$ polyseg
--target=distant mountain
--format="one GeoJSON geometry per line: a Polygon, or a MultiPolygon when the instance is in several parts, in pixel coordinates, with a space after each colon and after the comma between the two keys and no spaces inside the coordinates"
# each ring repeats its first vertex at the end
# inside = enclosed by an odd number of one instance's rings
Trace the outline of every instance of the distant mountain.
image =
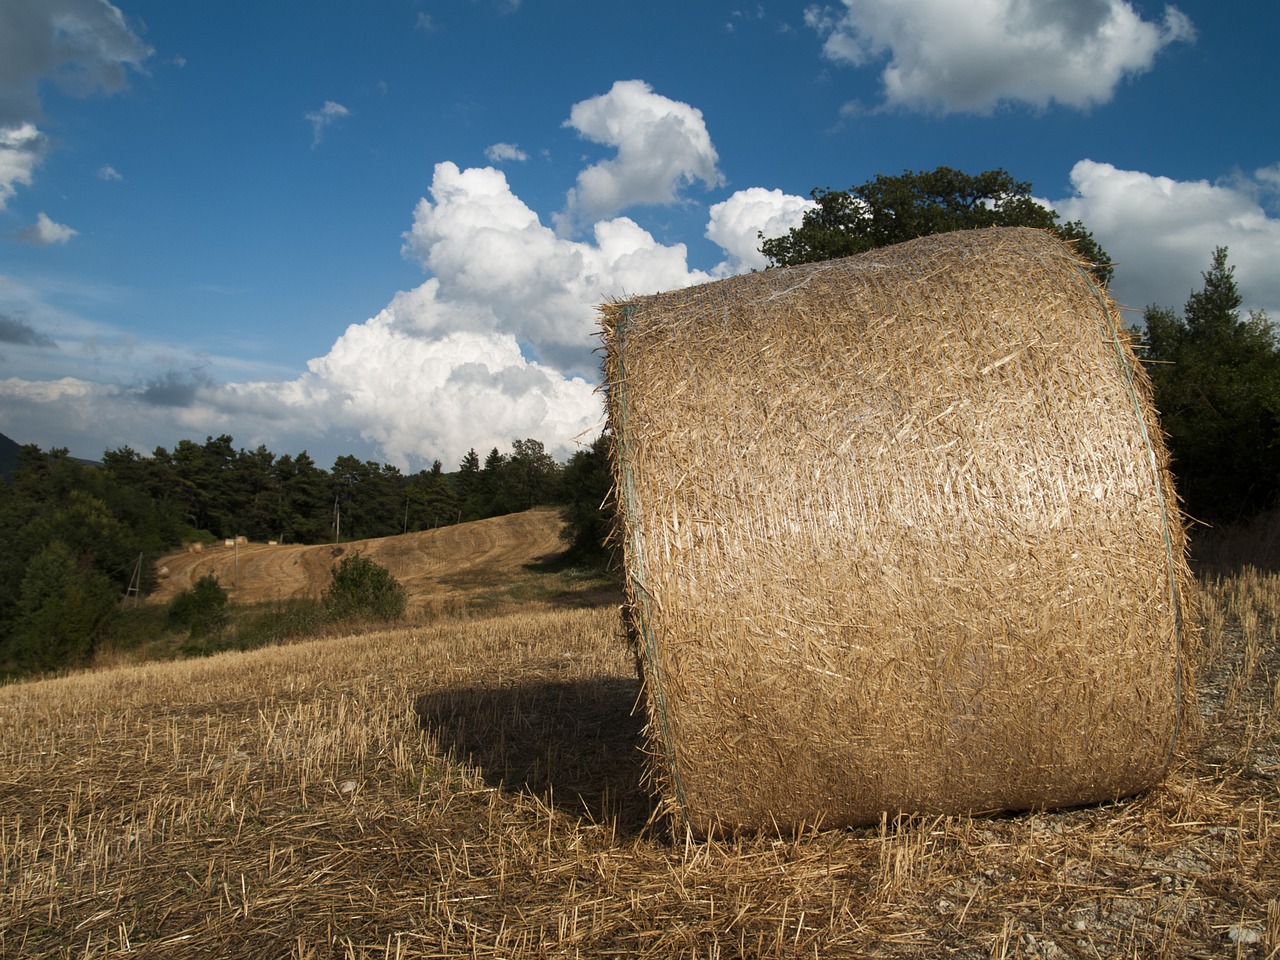
{"type": "MultiPolygon", "coordinates": [[[[18,460],[18,453],[23,445],[0,433],[0,482],[7,482],[11,480],[16,468],[18,460]]],[[[96,467],[101,466],[101,462],[77,457],[69,457],[72,462],[85,466],[96,467]]],[[[48,448],[40,448],[47,451],[48,448]]]]}
{"type": "Polygon", "coordinates": [[[10,480],[17,464],[18,452],[22,446],[5,435],[0,434],[0,481],[6,482],[10,480]]]}

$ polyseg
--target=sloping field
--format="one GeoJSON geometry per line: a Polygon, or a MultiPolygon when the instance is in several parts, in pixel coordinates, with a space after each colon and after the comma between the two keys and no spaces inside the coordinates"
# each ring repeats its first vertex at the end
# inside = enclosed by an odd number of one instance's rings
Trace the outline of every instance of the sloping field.
{"type": "Polygon", "coordinates": [[[437,618],[426,625],[186,661],[145,664],[0,687],[0,958],[515,958],[1170,958],[1280,957],[1280,576],[1247,571],[1205,583],[1200,739],[1184,744],[1165,783],[1134,800],[1066,811],[991,818],[959,816],[884,821],[879,827],[700,843],[665,835],[642,782],[634,664],[623,642],[616,608],[519,611],[492,617],[437,618]]]}
{"type": "Polygon", "coordinates": [[[157,562],[162,576],[150,602],[164,603],[205,575],[214,574],[235,602],[248,603],[319,595],[328,583],[331,569],[342,557],[357,552],[387,568],[408,589],[411,613],[426,603],[447,607],[451,599],[465,593],[466,584],[481,579],[492,582],[516,578],[524,567],[562,551],[566,544],[559,538],[563,524],[556,509],[543,508],[495,518],[393,537],[349,542],[338,545],[275,545],[251,543],[234,546],[218,545],[171,554],[157,562]]]}

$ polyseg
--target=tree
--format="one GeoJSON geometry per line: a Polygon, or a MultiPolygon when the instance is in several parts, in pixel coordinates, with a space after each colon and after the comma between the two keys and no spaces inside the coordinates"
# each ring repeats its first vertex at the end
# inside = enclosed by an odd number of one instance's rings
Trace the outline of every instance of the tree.
{"type": "Polygon", "coordinates": [[[512,453],[502,466],[502,473],[505,479],[504,502],[509,511],[525,510],[550,501],[553,497],[559,470],[558,466],[541,442],[533,439],[514,439],[512,453]]]}
{"type": "Polygon", "coordinates": [[[229,619],[226,610],[229,598],[227,591],[221,586],[216,576],[209,574],[198,578],[191,588],[176,595],[169,603],[166,614],[169,627],[188,631],[190,639],[196,639],[221,630],[229,619]]]}
{"type": "Polygon", "coordinates": [[[335,460],[331,473],[331,480],[340,511],[341,538],[347,540],[373,538],[401,533],[404,502],[401,489],[403,477],[398,468],[373,461],[361,461],[352,455],[343,455],[335,460]]]}
{"type": "Polygon", "coordinates": [[[471,491],[464,503],[464,520],[483,519],[508,513],[512,509],[507,502],[504,485],[507,457],[494,446],[486,457],[480,470],[475,476],[471,491]]]}
{"type": "Polygon", "coordinates": [[[777,238],[763,240],[761,250],[773,266],[785,266],[843,257],[924,236],[956,230],[996,226],[1028,226],[1049,230],[1073,244],[1078,255],[1093,264],[1092,271],[1102,286],[1110,282],[1113,271],[1106,254],[1080,222],[1059,223],[1059,214],[1040,205],[1031,197],[1031,183],[1019,181],[1000,168],[973,176],[944,166],[925,172],[904,171],[900,176],[877,175],[874,179],[846,191],[817,188],[810,193],[818,206],[806,212],[800,226],[777,238]]]}
{"type": "Polygon", "coordinates": [[[117,595],[107,577],[95,569],[86,557],[75,555],[61,540],[52,540],[32,558],[21,581],[17,617],[5,656],[0,659],[23,671],[40,671],[60,668],[83,661],[117,615],[117,595]]]}
{"type": "Polygon", "coordinates": [[[1150,305],[1145,313],[1145,338],[1139,350],[1147,363],[1172,458],[1172,465],[1188,514],[1204,521],[1241,521],[1275,504],[1280,490],[1280,343],[1267,315],[1260,311],[1241,316],[1242,301],[1225,247],[1217,247],[1209,270],[1202,274],[1203,288],[1189,295],[1180,318],[1170,309],[1150,305]]]}
{"type": "Polygon", "coordinates": [[[341,620],[356,617],[365,617],[384,620],[394,620],[403,615],[407,600],[405,588],[386,568],[356,552],[346,557],[331,568],[331,582],[321,598],[327,617],[331,620],[341,620]]]}
{"type": "Polygon", "coordinates": [[[275,536],[279,528],[280,499],[278,482],[274,469],[275,455],[261,443],[254,451],[238,450],[234,464],[233,488],[236,494],[236,504],[239,513],[236,533],[245,535],[254,540],[265,540],[275,536]]]}
{"type": "Polygon", "coordinates": [[[329,474],[317,466],[308,452],[304,450],[295,457],[284,455],[277,459],[272,469],[280,503],[277,512],[278,529],[274,535],[283,542],[314,544],[324,542],[333,538],[334,500],[329,474]]]}
{"type": "Polygon", "coordinates": [[[454,477],[454,481],[459,503],[459,520],[468,521],[481,518],[475,511],[479,509],[480,485],[480,461],[477,453],[473,446],[465,454],[454,477]]]}
{"type": "Polygon", "coordinates": [[[408,530],[424,530],[454,523],[457,517],[459,506],[457,494],[444,474],[441,461],[435,460],[430,470],[419,471],[408,478],[405,485],[405,497],[409,509],[408,530]]]}
{"type": "Polygon", "coordinates": [[[0,637],[0,660],[10,669],[45,669],[61,665],[58,656],[75,660],[87,651],[111,622],[115,602],[130,584],[142,555],[141,586],[145,591],[154,581],[154,555],[149,551],[170,545],[163,524],[151,525],[145,497],[116,483],[109,470],[70,459],[64,450],[43,451],[30,445],[19,450],[17,468],[0,501],[0,637]]]}
{"type": "Polygon", "coordinates": [[[566,524],[562,536],[569,544],[565,559],[577,563],[601,564],[609,559],[608,538],[612,528],[612,512],[609,502],[612,485],[608,456],[611,437],[603,433],[587,449],[576,451],[567,462],[561,474],[562,495],[566,504],[563,514],[566,524]]]}

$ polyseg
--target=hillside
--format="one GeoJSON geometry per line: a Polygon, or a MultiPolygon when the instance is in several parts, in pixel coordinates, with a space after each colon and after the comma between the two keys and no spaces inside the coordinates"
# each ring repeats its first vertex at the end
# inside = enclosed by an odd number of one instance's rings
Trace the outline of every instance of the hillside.
{"type": "Polygon", "coordinates": [[[17,466],[18,458],[18,453],[21,448],[19,443],[0,433],[0,483],[9,480],[17,466]]]}
{"type": "Polygon", "coordinates": [[[235,602],[248,603],[319,595],[328,584],[331,568],[345,555],[359,553],[385,567],[408,589],[411,615],[427,609],[448,609],[480,587],[515,583],[525,577],[527,567],[556,555],[566,547],[559,535],[563,525],[557,510],[542,508],[521,513],[394,537],[312,546],[243,543],[229,546],[223,544],[171,554],[157,562],[160,580],[149,601],[162,604],[203,576],[213,573],[235,602]]]}

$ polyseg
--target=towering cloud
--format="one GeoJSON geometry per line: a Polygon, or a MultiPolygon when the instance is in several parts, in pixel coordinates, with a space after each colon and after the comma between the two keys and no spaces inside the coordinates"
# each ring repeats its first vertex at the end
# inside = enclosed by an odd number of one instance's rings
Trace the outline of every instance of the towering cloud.
{"type": "Polygon", "coordinates": [[[637,80],[615,82],[609,92],[575,104],[566,125],[578,131],[585,139],[616,148],[615,156],[592,165],[579,174],[576,185],[570,192],[562,224],[573,225],[580,219],[598,220],[635,204],[665,204],[678,200],[681,188],[698,181],[711,188],[724,182],[718,167],[718,158],[700,110],[654,93],[647,83],[637,80]]]}

